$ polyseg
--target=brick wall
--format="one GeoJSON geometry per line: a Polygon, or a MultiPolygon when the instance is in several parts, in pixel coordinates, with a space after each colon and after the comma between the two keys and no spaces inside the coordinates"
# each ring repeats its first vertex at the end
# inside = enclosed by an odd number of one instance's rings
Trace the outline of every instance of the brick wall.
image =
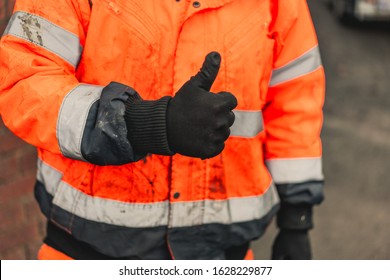
{"type": "Polygon", "coordinates": [[[12,14],[12,10],[14,5],[15,0],[0,0],[0,34],[2,34],[6,26],[6,24],[10,15],[12,14]]]}
{"type": "MultiPolygon", "coordinates": [[[[0,118],[0,259],[36,259],[36,253],[41,243],[44,232],[44,219],[34,199],[33,190],[36,172],[36,152],[35,148],[27,144],[18,138],[7,129],[0,118]]],[[[14,0],[0,0],[0,34],[2,34],[13,8],[14,0]]]]}

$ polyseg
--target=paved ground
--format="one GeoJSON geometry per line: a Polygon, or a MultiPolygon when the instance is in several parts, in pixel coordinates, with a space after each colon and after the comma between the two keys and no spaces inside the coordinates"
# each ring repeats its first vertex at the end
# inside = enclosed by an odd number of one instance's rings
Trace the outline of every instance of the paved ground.
{"type": "MultiPolygon", "coordinates": [[[[316,227],[311,233],[314,259],[390,259],[390,106],[390,25],[379,25],[375,24],[348,26],[341,25],[321,0],[308,0],[318,35],[322,56],[327,78],[327,95],[324,108],[325,116],[323,132],[324,172],[326,177],[325,202],[315,211],[315,221],[316,227]]],[[[270,246],[276,231],[272,226],[264,237],[253,245],[258,259],[268,259],[270,254],[270,246]]]]}

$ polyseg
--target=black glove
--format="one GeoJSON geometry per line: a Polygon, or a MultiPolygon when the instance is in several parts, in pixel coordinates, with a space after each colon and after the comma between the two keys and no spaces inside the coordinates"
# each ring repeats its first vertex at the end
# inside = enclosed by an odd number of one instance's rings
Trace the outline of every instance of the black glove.
{"type": "Polygon", "coordinates": [[[312,215],[312,205],[291,205],[283,202],[277,216],[277,224],[280,229],[272,247],[272,259],[276,259],[280,260],[284,259],[289,260],[304,260],[311,259],[311,249],[308,231],[313,228],[312,215]]]}
{"type": "Polygon", "coordinates": [[[167,116],[168,143],[171,150],[180,154],[192,157],[209,158],[216,156],[224,149],[224,142],[230,135],[230,127],[234,122],[235,117],[232,111],[237,105],[237,100],[231,93],[223,92],[216,94],[209,92],[219,70],[221,58],[218,53],[214,52],[207,55],[202,67],[200,71],[180,88],[173,99],[169,102],[167,116]]]}
{"type": "Polygon", "coordinates": [[[128,130],[128,139],[137,153],[152,153],[164,155],[172,155],[176,153],[192,157],[203,158],[209,158],[217,155],[224,149],[224,141],[230,136],[230,127],[234,122],[234,115],[232,111],[237,105],[237,100],[231,93],[223,92],[216,94],[209,92],[219,70],[221,58],[217,52],[213,52],[207,55],[201,70],[181,87],[173,98],[167,96],[155,101],[142,100],[138,95],[130,96],[126,104],[125,118],[128,130]]]}
{"type": "Polygon", "coordinates": [[[309,237],[308,230],[297,230],[281,229],[278,234],[273,244],[272,251],[272,260],[307,260],[311,259],[311,249],[309,237]]]}

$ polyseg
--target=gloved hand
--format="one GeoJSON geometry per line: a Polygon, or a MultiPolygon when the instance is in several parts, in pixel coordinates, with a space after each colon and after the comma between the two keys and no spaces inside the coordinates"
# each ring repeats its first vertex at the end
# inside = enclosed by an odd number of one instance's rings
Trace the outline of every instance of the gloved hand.
{"type": "Polygon", "coordinates": [[[277,259],[300,260],[311,259],[311,249],[308,231],[313,228],[312,213],[312,205],[302,204],[295,205],[282,202],[277,215],[277,224],[280,230],[273,244],[272,251],[272,259],[277,259]]]}
{"type": "Polygon", "coordinates": [[[308,260],[312,258],[311,253],[311,249],[309,237],[308,230],[299,230],[281,229],[278,234],[273,244],[272,251],[272,260],[308,260]]]}
{"type": "Polygon", "coordinates": [[[224,142],[230,135],[230,127],[234,122],[235,117],[232,111],[237,105],[237,100],[230,92],[221,92],[216,94],[209,92],[212,85],[217,76],[220,67],[221,57],[217,52],[212,52],[206,56],[206,58],[200,71],[181,87],[168,105],[167,118],[168,143],[171,150],[180,154],[192,157],[205,158],[210,158],[219,154],[224,148],[224,142]]]}
{"type": "Polygon", "coordinates": [[[201,70],[181,87],[173,98],[166,96],[158,100],[143,100],[137,93],[129,95],[129,99],[125,103],[126,108],[125,117],[127,129],[127,137],[133,148],[138,154],[149,153],[164,155],[171,155],[178,153],[187,156],[205,159],[218,155],[224,148],[224,143],[230,134],[230,127],[234,122],[235,117],[232,111],[237,105],[237,99],[229,92],[211,93],[210,89],[219,71],[221,56],[216,52],[211,52],[206,57],[201,70]]]}

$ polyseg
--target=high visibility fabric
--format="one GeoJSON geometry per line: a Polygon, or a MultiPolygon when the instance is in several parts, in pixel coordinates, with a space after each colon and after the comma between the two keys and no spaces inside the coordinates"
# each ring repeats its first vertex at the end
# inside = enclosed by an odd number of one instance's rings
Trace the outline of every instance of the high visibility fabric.
{"type": "Polygon", "coordinates": [[[53,248],[52,247],[45,244],[43,244],[40,248],[38,252],[38,259],[41,260],[73,260],[72,258],[53,248]]]}
{"type": "Polygon", "coordinates": [[[295,181],[322,180],[320,134],[324,93],[324,78],[317,42],[306,1],[270,0],[203,0],[198,8],[189,1],[94,0],[91,8],[88,0],[42,1],[19,0],[16,4],[14,16],[0,42],[0,111],[5,124],[17,135],[38,148],[38,170],[36,196],[45,215],[76,238],[89,244],[99,252],[115,257],[132,255],[142,258],[152,258],[158,255],[153,251],[167,240],[173,257],[177,259],[223,258],[224,249],[261,237],[277,208],[278,198],[272,177],[295,181]],[[89,134],[85,119],[100,101],[101,88],[114,81],[133,87],[144,99],[155,99],[174,94],[201,66],[205,56],[209,51],[218,51],[222,57],[221,69],[211,91],[230,91],[237,97],[236,120],[223,152],[212,159],[202,160],[176,155],[172,157],[150,155],[139,161],[118,166],[98,166],[85,161],[80,150],[83,135],[89,134]],[[301,163],[304,158],[315,164],[301,163]]]}
{"type": "Polygon", "coordinates": [[[254,254],[252,249],[248,249],[248,250],[244,258],[244,260],[254,260],[254,254]]]}
{"type": "Polygon", "coordinates": [[[4,32],[4,34],[11,34],[14,36],[27,40],[48,50],[58,55],[75,67],[76,67],[81,55],[82,48],[79,42],[79,38],[73,34],[55,25],[41,17],[20,11],[16,11],[11,18],[7,28],[4,32]],[[25,26],[28,26],[32,29],[27,32],[25,26]]]}
{"type": "Polygon", "coordinates": [[[83,133],[85,128],[85,124],[89,110],[93,104],[100,98],[102,87],[100,86],[84,85],[80,84],[64,97],[58,118],[57,127],[57,137],[62,154],[67,157],[82,160],[84,160],[81,151],[81,145],[83,133]]]}

